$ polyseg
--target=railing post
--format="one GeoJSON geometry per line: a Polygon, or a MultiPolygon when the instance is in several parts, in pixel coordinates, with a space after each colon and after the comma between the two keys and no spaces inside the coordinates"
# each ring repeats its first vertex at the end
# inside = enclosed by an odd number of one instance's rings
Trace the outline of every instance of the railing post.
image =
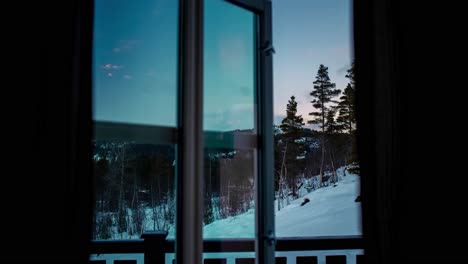
{"type": "Polygon", "coordinates": [[[147,231],[140,236],[144,241],[144,264],[152,264],[165,263],[165,248],[166,238],[169,232],[165,231],[147,231]]]}

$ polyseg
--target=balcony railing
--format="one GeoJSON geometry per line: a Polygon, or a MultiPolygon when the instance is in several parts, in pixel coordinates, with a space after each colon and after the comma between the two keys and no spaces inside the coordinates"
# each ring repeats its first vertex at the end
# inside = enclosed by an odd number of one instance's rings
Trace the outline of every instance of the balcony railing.
{"type": "MultiPolygon", "coordinates": [[[[357,264],[362,263],[363,247],[363,242],[361,236],[347,236],[345,237],[312,237],[290,238],[278,238],[276,244],[276,251],[275,255],[277,264],[357,264]]],[[[153,232],[143,234],[141,239],[133,240],[92,241],[91,247],[92,253],[89,263],[98,264],[154,264],[159,263],[171,264],[175,262],[174,240],[166,239],[167,232],[153,232]]],[[[203,256],[204,260],[204,264],[255,264],[255,239],[205,239],[203,245],[204,252],[203,256]]]]}

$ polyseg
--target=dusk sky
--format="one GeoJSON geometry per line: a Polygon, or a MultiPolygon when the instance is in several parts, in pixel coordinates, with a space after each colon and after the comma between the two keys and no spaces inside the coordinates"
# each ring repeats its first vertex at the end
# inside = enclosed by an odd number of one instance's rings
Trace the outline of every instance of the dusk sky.
{"type": "MultiPolygon", "coordinates": [[[[95,0],[94,59],[94,119],[121,122],[170,126],[176,126],[177,78],[177,24],[178,6],[175,0],[134,1],[130,0],[95,0]]],[[[351,9],[350,0],[273,0],[273,40],[276,53],[273,58],[274,64],[274,107],[275,123],[279,124],[284,116],[287,102],[291,95],[295,95],[298,102],[298,109],[306,121],[312,108],[309,97],[319,65],[323,64],[328,67],[331,80],[342,90],[348,81],[344,76],[352,58],[351,9]]],[[[254,121],[254,82],[253,15],[249,12],[220,0],[205,0],[204,95],[204,127],[208,130],[252,129],[254,121]]]]}
{"type": "Polygon", "coordinates": [[[310,118],[308,114],[314,110],[311,103],[312,98],[309,94],[313,90],[313,85],[320,63],[327,67],[331,81],[336,83],[336,88],[343,90],[346,86],[348,79],[344,77],[353,57],[352,36],[351,0],[273,0],[273,41],[276,52],[273,58],[274,62],[274,104],[275,124],[280,124],[286,113],[286,106],[291,95],[295,96],[298,103],[298,113],[303,116],[305,124],[310,118]]]}

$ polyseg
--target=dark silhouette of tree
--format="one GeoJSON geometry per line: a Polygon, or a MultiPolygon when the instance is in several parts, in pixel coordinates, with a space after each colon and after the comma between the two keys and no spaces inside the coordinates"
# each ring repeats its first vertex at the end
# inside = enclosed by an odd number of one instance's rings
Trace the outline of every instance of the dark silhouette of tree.
{"type": "Polygon", "coordinates": [[[346,73],[345,77],[350,79],[350,84],[353,89],[355,88],[355,62],[354,60],[351,64],[350,70],[349,68],[347,71],[347,75],[346,73]]]}
{"type": "Polygon", "coordinates": [[[345,77],[349,79],[349,83],[347,85],[340,99],[338,106],[339,111],[338,122],[343,125],[343,126],[350,136],[350,148],[347,160],[348,167],[348,171],[355,174],[359,174],[359,167],[357,155],[357,151],[355,133],[355,125],[356,123],[355,110],[355,63],[354,60],[351,65],[350,69],[348,69],[345,77]]]}
{"type": "Polygon", "coordinates": [[[341,132],[342,128],[342,126],[337,122],[337,118],[335,118],[337,110],[337,108],[335,107],[331,107],[327,110],[326,115],[325,123],[324,125],[326,134],[331,135],[341,132]]]}
{"type": "Polygon", "coordinates": [[[328,68],[321,64],[319,67],[317,74],[316,79],[313,83],[314,84],[313,91],[309,94],[314,98],[311,102],[313,106],[318,111],[309,113],[313,118],[307,122],[310,124],[319,124],[322,131],[321,142],[322,150],[320,172],[320,185],[322,182],[324,171],[325,149],[325,142],[326,116],[329,109],[328,103],[335,102],[331,99],[337,96],[340,92],[340,90],[335,88],[336,85],[330,81],[328,74],[328,68]]]}
{"type": "Polygon", "coordinates": [[[329,159],[332,172],[332,182],[335,183],[339,180],[336,173],[337,165],[335,154],[337,151],[337,142],[342,130],[343,126],[338,123],[336,118],[337,107],[333,106],[327,110],[325,125],[325,131],[327,136],[326,139],[327,150],[328,154],[327,155],[329,159]]]}
{"type": "Polygon", "coordinates": [[[282,121],[280,126],[282,133],[278,135],[281,142],[280,147],[282,150],[281,156],[283,157],[281,173],[280,178],[285,179],[291,189],[291,195],[297,199],[297,176],[301,174],[304,168],[305,148],[305,143],[302,139],[303,129],[303,119],[301,115],[297,115],[297,103],[294,96],[292,96],[288,102],[286,112],[286,116],[282,121]]]}
{"type": "Polygon", "coordinates": [[[337,107],[339,115],[337,121],[347,130],[349,134],[352,134],[353,126],[356,122],[355,115],[355,91],[354,68],[354,62],[353,62],[350,69],[346,72],[348,72],[346,76],[350,81],[347,85],[343,92],[337,107]]]}

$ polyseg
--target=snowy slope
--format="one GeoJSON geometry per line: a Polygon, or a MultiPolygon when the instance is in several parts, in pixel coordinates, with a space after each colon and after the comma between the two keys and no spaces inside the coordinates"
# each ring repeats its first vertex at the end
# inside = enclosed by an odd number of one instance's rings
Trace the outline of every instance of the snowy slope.
{"type": "MultiPolygon", "coordinates": [[[[275,220],[276,224],[276,233],[277,237],[318,236],[329,236],[358,235],[362,235],[360,220],[361,210],[360,203],[353,202],[359,193],[359,176],[349,174],[340,180],[335,187],[331,186],[318,189],[294,201],[289,205],[277,212],[275,220]],[[311,201],[301,207],[300,204],[306,196],[311,201]]],[[[205,238],[241,238],[254,237],[254,229],[255,215],[253,210],[246,213],[233,217],[216,221],[204,227],[203,232],[205,238]]]]}
{"type": "MultiPolygon", "coordinates": [[[[353,202],[359,192],[359,177],[354,175],[347,175],[340,180],[336,187],[331,186],[318,189],[293,202],[276,213],[276,237],[332,236],[339,235],[361,235],[360,214],[360,203],[353,202]],[[301,207],[301,203],[306,196],[310,202],[301,207]]],[[[253,238],[255,217],[253,209],[246,213],[214,222],[204,227],[204,238],[253,238]]],[[[362,250],[343,250],[341,251],[324,251],[302,252],[301,256],[309,255],[318,257],[319,263],[325,263],[325,255],[347,255],[353,264],[353,257],[357,254],[363,254],[362,250]]],[[[98,255],[91,255],[91,259],[112,261],[117,259],[124,260],[136,259],[138,263],[143,263],[143,254],[102,254],[98,255]]],[[[205,253],[204,257],[216,258],[233,256],[240,257],[253,257],[255,253],[249,252],[241,253],[205,253]]],[[[285,256],[289,258],[296,258],[297,252],[276,252],[276,256],[285,256]]],[[[172,263],[173,254],[166,254],[166,263],[172,263]]],[[[174,238],[174,233],[172,228],[169,233],[169,238],[174,238]]]]}

